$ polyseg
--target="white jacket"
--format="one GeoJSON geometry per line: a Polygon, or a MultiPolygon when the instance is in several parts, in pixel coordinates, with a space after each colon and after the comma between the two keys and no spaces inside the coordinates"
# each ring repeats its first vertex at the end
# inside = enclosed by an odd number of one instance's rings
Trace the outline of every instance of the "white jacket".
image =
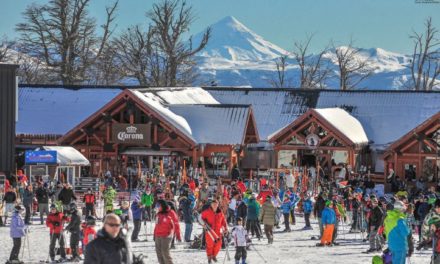
{"type": "Polygon", "coordinates": [[[232,232],[232,237],[234,240],[236,248],[237,247],[246,247],[247,243],[248,234],[244,227],[240,225],[237,225],[233,227],[232,232]]]}
{"type": "Polygon", "coordinates": [[[289,172],[286,176],[286,184],[288,188],[293,188],[294,186],[294,176],[290,173],[289,172]]]}

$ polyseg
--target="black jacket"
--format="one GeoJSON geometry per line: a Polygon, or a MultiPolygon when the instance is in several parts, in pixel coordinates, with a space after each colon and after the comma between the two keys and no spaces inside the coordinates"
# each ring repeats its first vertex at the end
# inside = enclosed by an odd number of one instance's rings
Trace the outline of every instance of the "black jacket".
{"type": "Polygon", "coordinates": [[[241,201],[238,206],[237,209],[237,217],[239,217],[243,218],[243,221],[247,216],[247,206],[245,202],[241,201]]]}
{"type": "Polygon", "coordinates": [[[193,223],[193,215],[191,206],[192,202],[191,200],[186,197],[185,197],[180,200],[180,206],[182,210],[183,218],[184,222],[188,224],[189,224],[193,223]]]}
{"type": "Polygon", "coordinates": [[[370,218],[370,226],[374,227],[377,231],[381,225],[382,225],[384,217],[384,214],[382,210],[379,206],[377,206],[372,210],[370,218]]]}
{"type": "Polygon", "coordinates": [[[17,198],[16,194],[13,192],[6,192],[3,198],[3,201],[6,203],[15,203],[17,198]]]}
{"type": "Polygon", "coordinates": [[[70,233],[74,234],[78,234],[80,233],[81,217],[77,214],[79,213],[75,212],[70,216],[70,221],[68,225],[67,225],[65,229],[69,231],[70,233]]]}
{"type": "Polygon", "coordinates": [[[76,200],[76,198],[74,194],[72,189],[64,188],[63,188],[60,193],[59,192],[58,198],[62,203],[64,205],[68,205],[73,200],[71,199],[76,200]]]}
{"type": "Polygon", "coordinates": [[[35,193],[37,200],[39,204],[47,204],[49,200],[49,192],[46,188],[42,187],[38,187],[35,193]]]}
{"type": "Polygon", "coordinates": [[[129,251],[126,242],[122,236],[120,235],[113,239],[102,229],[97,233],[97,238],[93,240],[86,246],[84,264],[131,264],[128,257],[129,251]]]}
{"type": "Polygon", "coordinates": [[[34,193],[26,189],[25,188],[23,195],[23,205],[27,206],[32,205],[34,197],[34,193]]]}

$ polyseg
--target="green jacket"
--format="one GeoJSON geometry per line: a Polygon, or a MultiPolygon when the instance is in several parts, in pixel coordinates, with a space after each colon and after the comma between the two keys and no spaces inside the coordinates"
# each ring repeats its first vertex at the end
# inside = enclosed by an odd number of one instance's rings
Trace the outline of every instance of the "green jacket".
{"type": "Polygon", "coordinates": [[[105,205],[106,204],[112,204],[117,193],[113,188],[109,187],[108,189],[104,191],[103,196],[105,205]]]}
{"type": "Polygon", "coordinates": [[[154,199],[153,195],[151,194],[152,193],[148,194],[144,192],[141,197],[141,204],[147,207],[149,207],[153,205],[154,199]]]}

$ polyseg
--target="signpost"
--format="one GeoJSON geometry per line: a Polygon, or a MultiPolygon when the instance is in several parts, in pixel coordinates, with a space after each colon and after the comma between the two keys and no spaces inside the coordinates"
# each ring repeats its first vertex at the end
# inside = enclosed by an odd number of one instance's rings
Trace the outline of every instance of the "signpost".
{"type": "Polygon", "coordinates": [[[99,178],[91,177],[80,177],[76,179],[76,180],[74,188],[74,191],[79,193],[83,193],[87,192],[87,188],[91,188],[94,193],[98,193],[99,192],[100,180],[99,178]]]}
{"type": "Polygon", "coordinates": [[[25,152],[25,164],[28,165],[44,165],[57,164],[57,151],[29,151],[29,150],[25,152]]]}

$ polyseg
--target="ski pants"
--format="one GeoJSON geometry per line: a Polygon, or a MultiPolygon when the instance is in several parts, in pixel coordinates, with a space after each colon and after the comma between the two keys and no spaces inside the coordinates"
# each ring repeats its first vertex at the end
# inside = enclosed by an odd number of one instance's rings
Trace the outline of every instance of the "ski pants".
{"type": "Polygon", "coordinates": [[[50,239],[49,254],[52,260],[53,259],[55,258],[55,246],[57,239],[59,243],[59,246],[60,254],[62,258],[66,258],[65,245],[64,238],[62,234],[54,234],[56,233],[52,234],[51,235],[50,239]]]}
{"type": "Polygon", "coordinates": [[[138,238],[139,233],[141,228],[141,223],[142,225],[141,219],[135,219],[137,220],[133,220],[134,227],[132,233],[131,238],[132,242],[133,240],[137,240],[138,238]]]}
{"type": "Polygon", "coordinates": [[[304,213],[305,225],[307,227],[311,227],[310,222],[310,213],[304,213]]]}
{"type": "Polygon", "coordinates": [[[170,246],[172,238],[170,237],[155,237],[155,245],[156,253],[158,260],[159,264],[172,264],[172,258],[170,254],[170,246]]]}
{"type": "Polygon", "coordinates": [[[90,215],[92,215],[93,217],[94,213],[94,204],[90,203],[92,204],[86,204],[85,207],[85,213],[86,217],[90,215]]]}
{"type": "Polygon", "coordinates": [[[406,260],[406,256],[407,252],[403,250],[401,251],[391,251],[392,255],[392,263],[395,264],[405,264],[406,260]]]}
{"type": "Polygon", "coordinates": [[[247,223],[246,228],[249,233],[249,230],[253,237],[254,233],[259,239],[261,236],[261,234],[259,226],[259,221],[257,220],[247,220],[247,223]]]}
{"type": "Polygon", "coordinates": [[[13,238],[13,248],[12,248],[9,260],[11,261],[15,260],[19,260],[19,254],[21,246],[21,238],[13,238]]]}
{"type": "Polygon", "coordinates": [[[44,214],[46,214],[46,217],[49,213],[49,208],[47,203],[39,203],[38,206],[40,217],[40,223],[42,224],[44,223],[43,218],[44,214]]]}
{"type": "Polygon", "coordinates": [[[70,240],[70,247],[72,251],[72,257],[77,257],[79,256],[78,252],[78,248],[80,237],[79,233],[71,233],[70,240]]]}
{"type": "Polygon", "coordinates": [[[222,238],[220,235],[214,242],[210,235],[206,232],[205,231],[206,250],[206,251],[208,258],[217,256],[222,246],[222,238]]]}
{"type": "Polygon", "coordinates": [[[332,243],[335,241],[338,235],[338,231],[339,221],[340,220],[336,219],[336,222],[334,226],[334,229],[332,237],[332,243]]]}
{"type": "Polygon", "coordinates": [[[325,245],[333,242],[332,241],[332,240],[334,228],[334,224],[327,224],[329,225],[325,225],[323,234],[321,238],[321,244],[325,245]]]}
{"type": "Polygon", "coordinates": [[[185,242],[190,242],[191,238],[192,228],[193,230],[193,224],[191,223],[185,223],[185,231],[184,238],[185,242]]]}
{"type": "Polygon", "coordinates": [[[290,211],[290,215],[292,220],[292,224],[295,225],[296,224],[296,220],[294,212],[294,209],[291,209],[290,211]]]}
{"type": "Polygon", "coordinates": [[[32,204],[29,204],[24,206],[25,208],[25,218],[24,220],[25,224],[29,224],[30,222],[32,211],[32,204]]]}
{"type": "Polygon", "coordinates": [[[264,230],[267,238],[270,243],[273,242],[273,225],[266,225],[265,223],[264,228],[264,230]]]}
{"type": "Polygon", "coordinates": [[[247,254],[246,247],[244,246],[237,246],[236,248],[236,252],[234,258],[236,262],[237,264],[241,258],[243,264],[246,262],[247,254]]]}
{"type": "Polygon", "coordinates": [[[320,238],[322,238],[324,230],[323,227],[322,220],[319,216],[318,218],[318,222],[320,234],[320,238]]]}
{"type": "Polygon", "coordinates": [[[370,231],[369,236],[370,249],[378,249],[382,247],[381,242],[380,236],[377,229],[374,229],[370,231]]]}
{"type": "Polygon", "coordinates": [[[285,229],[286,231],[290,230],[289,219],[289,215],[290,217],[289,213],[285,213],[283,214],[284,218],[285,229]]]}

